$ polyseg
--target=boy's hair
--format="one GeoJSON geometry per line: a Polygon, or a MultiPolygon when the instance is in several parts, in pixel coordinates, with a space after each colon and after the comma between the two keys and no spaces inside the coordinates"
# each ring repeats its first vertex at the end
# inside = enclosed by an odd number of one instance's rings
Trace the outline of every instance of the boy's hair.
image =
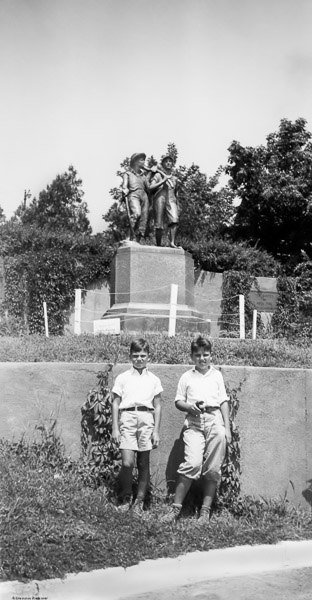
{"type": "Polygon", "coordinates": [[[130,346],[130,354],[132,354],[134,352],[146,351],[148,355],[149,353],[149,345],[147,341],[142,338],[135,338],[137,339],[133,339],[130,346]]]}
{"type": "Polygon", "coordinates": [[[191,354],[201,349],[206,350],[210,352],[212,351],[212,344],[210,340],[206,338],[199,336],[199,337],[191,342],[191,354]]]}

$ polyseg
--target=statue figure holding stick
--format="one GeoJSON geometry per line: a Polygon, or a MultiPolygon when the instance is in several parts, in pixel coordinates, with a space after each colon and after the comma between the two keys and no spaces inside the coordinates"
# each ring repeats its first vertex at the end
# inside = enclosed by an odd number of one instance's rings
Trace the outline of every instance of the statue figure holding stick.
{"type": "Polygon", "coordinates": [[[156,242],[157,246],[161,246],[165,220],[166,218],[169,228],[170,247],[175,248],[180,248],[175,243],[176,234],[178,225],[178,206],[179,182],[176,176],[172,175],[173,164],[173,158],[169,155],[165,155],[161,161],[161,167],[157,167],[157,171],[154,175],[149,188],[151,193],[154,193],[153,203],[155,227],[156,231],[156,242]]]}
{"type": "Polygon", "coordinates": [[[149,200],[148,196],[149,190],[149,181],[152,175],[152,171],[147,175],[145,174],[147,170],[145,166],[146,153],[134,153],[130,159],[130,168],[125,173],[123,177],[122,190],[123,199],[125,200],[129,222],[130,234],[130,240],[139,242],[145,235],[147,224],[149,209],[149,200]]]}

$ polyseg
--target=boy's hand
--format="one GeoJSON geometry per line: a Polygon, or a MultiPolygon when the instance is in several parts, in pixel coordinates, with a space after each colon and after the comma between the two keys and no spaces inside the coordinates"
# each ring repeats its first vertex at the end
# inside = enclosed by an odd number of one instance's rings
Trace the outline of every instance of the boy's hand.
{"type": "Polygon", "coordinates": [[[119,445],[120,443],[120,433],[119,429],[113,429],[112,432],[112,440],[115,444],[119,445]]]}
{"type": "Polygon", "coordinates": [[[201,414],[202,412],[202,410],[195,404],[191,404],[193,405],[190,405],[187,412],[192,416],[197,416],[201,414]]]}
{"type": "Polygon", "coordinates": [[[160,440],[159,433],[157,431],[153,431],[152,437],[151,439],[153,447],[154,448],[158,447],[160,440]]]}
{"type": "Polygon", "coordinates": [[[225,435],[227,443],[228,444],[230,445],[232,441],[232,439],[231,430],[229,428],[225,428],[225,435]]]}

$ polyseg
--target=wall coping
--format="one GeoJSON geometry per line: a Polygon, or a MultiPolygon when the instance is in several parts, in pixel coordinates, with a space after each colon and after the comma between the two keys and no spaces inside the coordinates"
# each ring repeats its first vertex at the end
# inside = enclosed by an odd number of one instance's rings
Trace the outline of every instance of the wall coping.
{"type": "MultiPolygon", "coordinates": [[[[55,367],[60,368],[61,366],[72,367],[80,366],[85,368],[88,367],[98,367],[100,369],[105,367],[110,362],[70,362],[62,361],[58,362],[54,361],[26,362],[21,361],[19,362],[8,361],[6,362],[0,362],[0,368],[9,367],[14,366],[15,369],[19,366],[30,366],[34,368],[40,368],[40,366],[45,366],[49,365],[55,367]]],[[[289,371],[312,372],[312,368],[280,367],[265,367],[245,365],[233,365],[212,363],[215,368],[221,368],[241,370],[249,369],[253,370],[276,371],[289,371]]],[[[148,363],[149,367],[166,368],[171,367],[178,368],[182,367],[186,369],[193,367],[192,363],[148,363]]],[[[119,367],[130,367],[131,363],[116,363],[113,368],[119,367]]]]}

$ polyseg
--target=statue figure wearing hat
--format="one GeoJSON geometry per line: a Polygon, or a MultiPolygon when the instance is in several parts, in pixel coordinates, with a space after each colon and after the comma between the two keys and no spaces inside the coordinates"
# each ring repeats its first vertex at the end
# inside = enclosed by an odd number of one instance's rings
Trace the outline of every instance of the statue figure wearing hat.
{"type": "Polygon", "coordinates": [[[170,248],[180,248],[175,244],[175,240],[178,224],[178,207],[179,181],[176,176],[172,175],[174,163],[172,157],[168,154],[161,159],[161,168],[158,168],[150,184],[150,192],[154,194],[153,202],[154,218],[156,233],[156,242],[157,246],[161,246],[165,220],[169,227],[170,248]]]}
{"type": "Polygon", "coordinates": [[[147,170],[145,166],[146,153],[134,153],[130,159],[130,169],[123,175],[122,193],[125,200],[129,219],[130,231],[130,240],[140,242],[141,238],[145,235],[147,224],[149,209],[149,200],[148,196],[149,188],[149,180],[153,173],[145,174],[147,170]]]}

